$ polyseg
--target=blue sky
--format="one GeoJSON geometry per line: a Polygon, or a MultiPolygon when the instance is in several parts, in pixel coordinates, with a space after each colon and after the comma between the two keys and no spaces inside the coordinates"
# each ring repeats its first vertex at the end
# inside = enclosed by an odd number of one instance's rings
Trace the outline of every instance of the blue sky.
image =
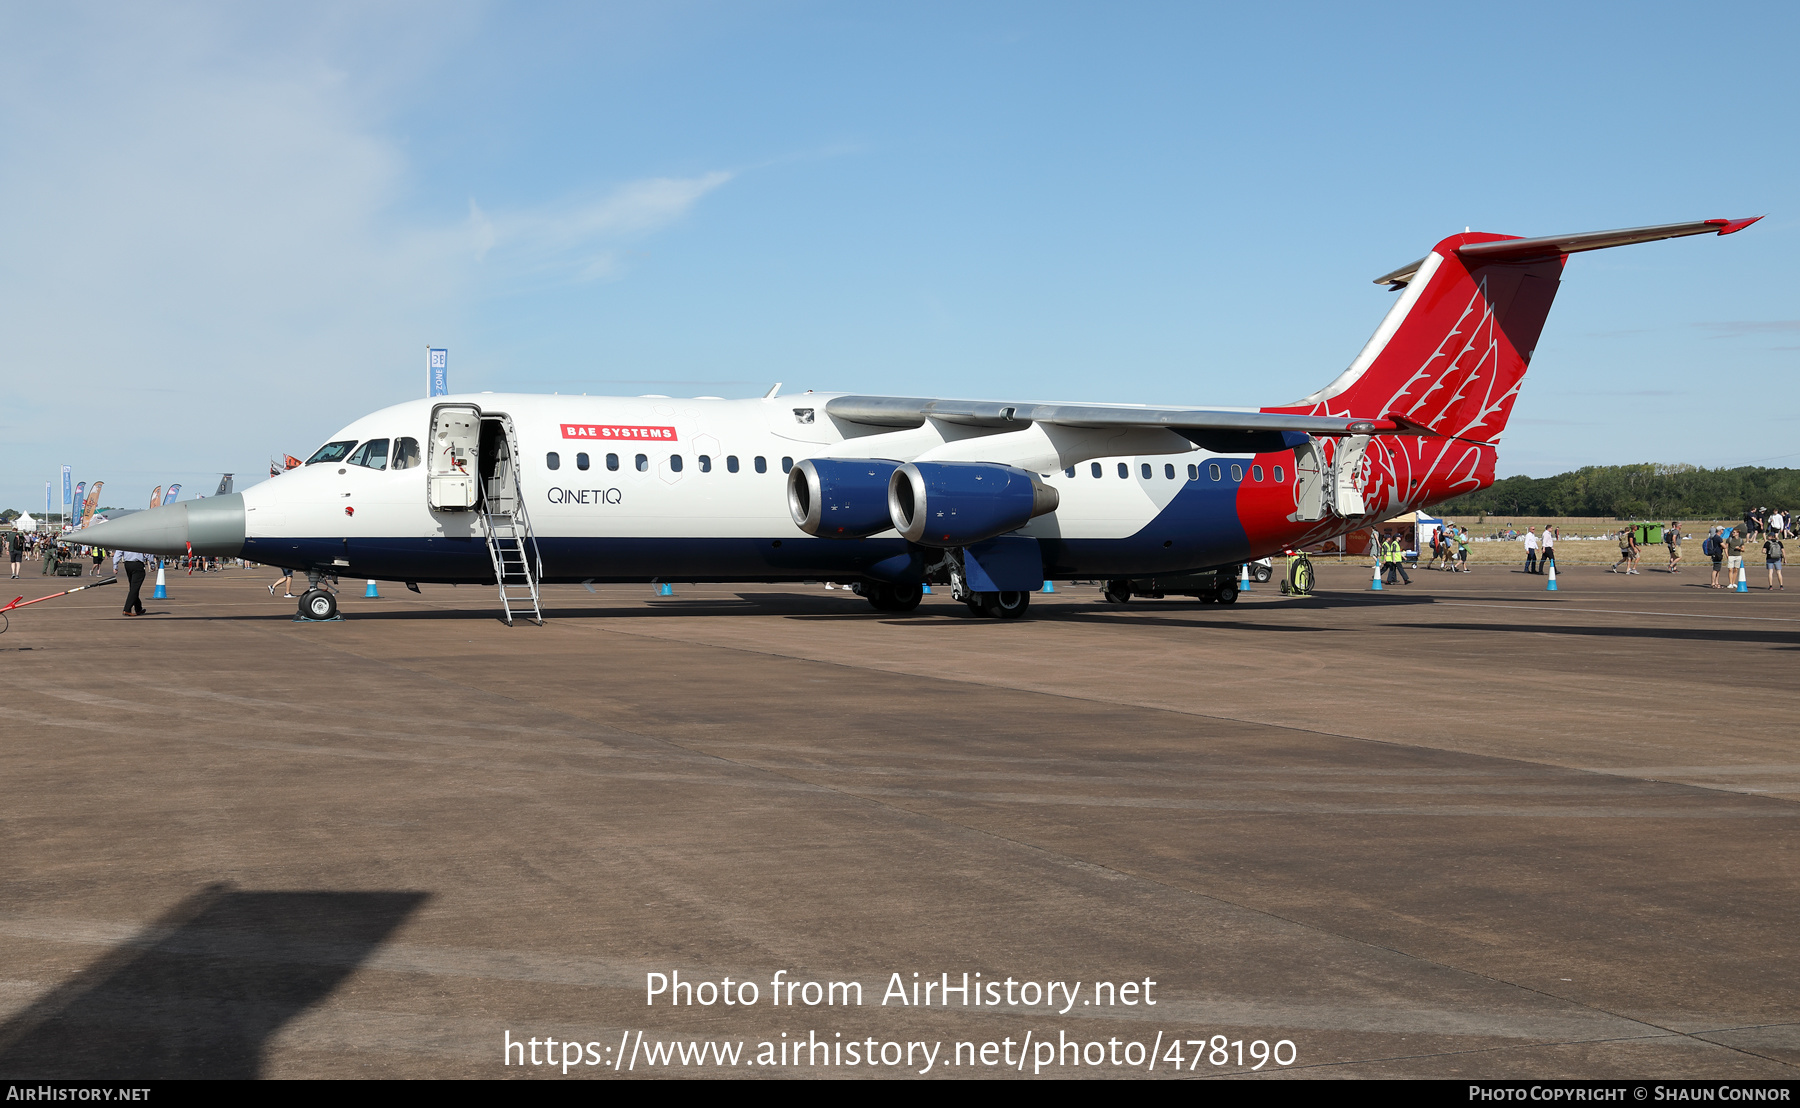
{"type": "Polygon", "coordinates": [[[174,479],[208,492],[222,469],[254,481],[273,454],[307,452],[358,414],[423,392],[423,347],[447,345],[456,389],[750,395],[770,386],[953,396],[1235,405],[1289,402],[1347,365],[1390,302],[1370,280],[1463,228],[1529,235],[1768,212],[1752,230],[1575,257],[1500,451],[1502,475],[1635,461],[1800,464],[1791,387],[1800,358],[1796,113],[1800,9],[1790,5],[1166,5],[737,3],[158,5],[0,3],[0,506],[41,507],[43,485],[65,461],[125,507],[174,479]]]}

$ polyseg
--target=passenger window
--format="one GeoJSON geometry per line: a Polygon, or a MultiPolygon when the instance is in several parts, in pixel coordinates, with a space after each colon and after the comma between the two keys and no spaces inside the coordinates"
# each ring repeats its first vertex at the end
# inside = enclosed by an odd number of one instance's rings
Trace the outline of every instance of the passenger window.
{"type": "Polygon", "coordinates": [[[1187,465],[1188,478],[1191,482],[1199,479],[1199,470],[1198,465],[1194,464],[1187,465]]]}
{"type": "Polygon", "coordinates": [[[1152,476],[1152,466],[1148,463],[1142,463],[1140,467],[1141,477],[1149,480],[1152,476]]]}
{"type": "Polygon", "coordinates": [[[1275,483],[1280,484],[1284,483],[1285,477],[1283,467],[1279,466],[1275,466],[1273,470],[1274,478],[1275,483]]]}
{"type": "Polygon", "coordinates": [[[389,440],[385,439],[368,440],[349,460],[350,464],[358,465],[377,470],[385,470],[387,466],[387,459],[389,440]]]}
{"type": "Polygon", "coordinates": [[[358,440],[342,440],[324,445],[309,458],[305,464],[332,463],[341,461],[347,457],[358,440]]]}
{"type": "Polygon", "coordinates": [[[1215,482],[1221,480],[1221,467],[1216,463],[1211,463],[1208,467],[1210,479],[1215,482]]]}
{"type": "Polygon", "coordinates": [[[793,458],[785,456],[781,460],[781,467],[784,474],[789,473],[793,467],[793,458]]]}
{"type": "Polygon", "coordinates": [[[727,471],[731,473],[735,473],[739,472],[739,461],[736,455],[727,456],[726,463],[727,471]]]}
{"type": "Polygon", "coordinates": [[[1243,476],[1242,467],[1238,464],[1232,464],[1230,468],[1231,478],[1234,482],[1241,482],[1243,476]]]}
{"type": "Polygon", "coordinates": [[[1254,465],[1251,470],[1253,481],[1260,483],[1263,479],[1264,475],[1261,465],[1254,465]]]}
{"type": "Polygon", "coordinates": [[[1065,469],[1065,476],[1069,478],[1074,478],[1076,475],[1076,469],[1072,466],[1065,469]]]}
{"type": "Polygon", "coordinates": [[[1103,474],[1101,463],[1096,461],[1091,463],[1091,473],[1093,478],[1100,478],[1103,474]]]}
{"type": "Polygon", "coordinates": [[[670,458],[670,471],[678,473],[683,471],[683,457],[680,455],[672,455],[670,458]]]}
{"type": "Polygon", "coordinates": [[[638,454],[635,458],[635,468],[640,472],[647,472],[649,467],[647,456],[643,454],[638,454]]]}
{"type": "Polygon", "coordinates": [[[421,464],[420,448],[417,440],[409,437],[403,437],[395,440],[390,468],[394,470],[414,468],[421,464]]]}
{"type": "Polygon", "coordinates": [[[767,466],[766,459],[762,456],[756,456],[754,459],[754,470],[759,474],[767,472],[767,466]]]}
{"type": "Polygon", "coordinates": [[[588,471],[590,464],[589,454],[584,453],[578,453],[576,459],[577,469],[581,471],[588,471]]]}
{"type": "Polygon", "coordinates": [[[548,469],[554,471],[560,469],[560,455],[556,452],[549,452],[546,456],[546,465],[548,469]]]}
{"type": "Polygon", "coordinates": [[[606,468],[610,471],[617,471],[619,468],[619,456],[615,453],[610,453],[606,455],[606,468]]]}
{"type": "Polygon", "coordinates": [[[1118,476],[1123,479],[1128,479],[1129,475],[1129,468],[1127,463],[1121,462],[1117,463],[1118,476]]]}
{"type": "Polygon", "coordinates": [[[704,455],[699,455],[698,460],[701,473],[707,473],[711,472],[711,460],[710,456],[704,455]]]}
{"type": "Polygon", "coordinates": [[[1174,466],[1171,464],[1165,464],[1165,478],[1171,480],[1175,479],[1176,475],[1174,466]]]}

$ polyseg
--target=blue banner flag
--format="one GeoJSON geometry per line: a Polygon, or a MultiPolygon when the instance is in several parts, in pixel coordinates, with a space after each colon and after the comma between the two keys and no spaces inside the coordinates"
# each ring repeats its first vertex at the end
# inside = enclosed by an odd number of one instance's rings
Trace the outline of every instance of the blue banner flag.
{"type": "Polygon", "coordinates": [[[428,396],[448,395],[447,378],[447,348],[428,348],[428,396]]]}
{"type": "Polygon", "coordinates": [[[62,465],[61,470],[63,501],[65,508],[72,503],[72,487],[71,483],[72,473],[72,467],[68,465],[62,465]]]}
{"type": "Polygon", "coordinates": [[[53,483],[47,481],[46,486],[45,520],[46,524],[51,513],[53,483]]]}

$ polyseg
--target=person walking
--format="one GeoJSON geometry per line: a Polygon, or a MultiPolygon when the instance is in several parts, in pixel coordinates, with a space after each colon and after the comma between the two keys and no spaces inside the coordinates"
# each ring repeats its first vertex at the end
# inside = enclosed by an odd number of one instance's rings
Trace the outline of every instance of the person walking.
{"type": "Polygon", "coordinates": [[[1466,527],[1458,526],[1456,537],[1458,572],[1463,573],[1469,573],[1467,562],[1469,539],[1466,527]]]}
{"type": "Polygon", "coordinates": [[[291,592],[293,570],[283,567],[283,575],[266,587],[272,596],[276,594],[277,586],[281,587],[283,591],[280,595],[284,598],[295,598],[291,592]]]}
{"type": "Polygon", "coordinates": [[[1629,573],[1634,539],[1631,528],[1627,527],[1617,532],[1617,537],[1620,557],[1609,569],[1609,573],[1619,573],[1621,565],[1625,567],[1627,573],[1629,573]]]}
{"type": "Polygon", "coordinates": [[[1683,537],[1679,521],[1671,521],[1664,535],[1664,540],[1669,556],[1668,572],[1678,572],[1682,560],[1681,547],[1683,537]]]}
{"type": "Polygon", "coordinates": [[[1397,578],[1404,583],[1410,585],[1411,581],[1404,564],[1404,556],[1403,543],[1397,534],[1390,537],[1388,545],[1388,583],[1396,583],[1397,578]]]}
{"type": "Polygon", "coordinates": [[[1778,587],[1785,592],[1785,584],[1782,576],[1783,554],[1783,546],[1779,531],[1771,525],[1768,529],[1764,543],[1764,548],[1769,578],[1768,590],[1774,592],[1778,587]]]}
{"type": "Polygon", "coordinates": [[[124,603],[123,614],[128,617],[143,616],[145,611],[140,598],[140,591],[145,579],[146,567],[149,557],[142,553],[114,550],[112,557],[112,565],[116,576],[122,564],[128,580],[128,592],[124,603]]]}
{"type": "Polygon", "coordinates": [[[1523,540],[1525,563],[1524,572],[1528,574],[1534,574],[1538,572],[1538,538],[1534,527],[1529,526],[1523,540]]]}
{"type": "Polygon", "coordinates": [[[106,555],[106,551],[102,548],[96,546],[90,549],[92,564],[90,575],[97,577],[100,571],[102,563],[106,555]]]}
{"type": "Polygon", "coordinates": [[[1547,523],[1541,535],[1540,542],[1539,573],[1547,573],[1554,562],[1554,549],[1556,533],[1556,528],[1547,523]]]}
{"type": "Polygon", "coordinates": [[[57,544],[47,537],[41,544],[42,558],[41,575],[50,575],[53,571],[57,558],[57,544]]]}
{"type": "Polygon", "coordinates": [[[9,558],[11,579],[18,579],[21,574],[21,562],[24,546],[24,537],[14,528],[6,534],[5,539],[9,558]]]}

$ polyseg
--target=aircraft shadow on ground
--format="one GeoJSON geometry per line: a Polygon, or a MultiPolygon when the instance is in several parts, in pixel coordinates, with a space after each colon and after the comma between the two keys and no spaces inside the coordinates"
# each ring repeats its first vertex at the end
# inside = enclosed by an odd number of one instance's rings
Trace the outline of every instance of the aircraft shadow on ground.
{"type": "Polygon", "coordinates": [[[0,1077],[38,1079],[256,1078],[262,1075],[268,1043],[286,1025],[330,994],[430,897],[424,892],[242,891],[217,884],[195,894],[66,983],[0,1025],[0,1077]]]}
{"type": "Polygon", "coordinates": [[[1764,644],[1793,648],[1800,645],[1800,630],[1769,630],[1749,628],[1675,628],[1547,625],[1518,625],[1459,623],[1396,624],[1395,627],[1436,631],[1464,631],[1476,633],[1510,633],[1622,638],[1659,639],[1680,641],[1764,644]]]}

